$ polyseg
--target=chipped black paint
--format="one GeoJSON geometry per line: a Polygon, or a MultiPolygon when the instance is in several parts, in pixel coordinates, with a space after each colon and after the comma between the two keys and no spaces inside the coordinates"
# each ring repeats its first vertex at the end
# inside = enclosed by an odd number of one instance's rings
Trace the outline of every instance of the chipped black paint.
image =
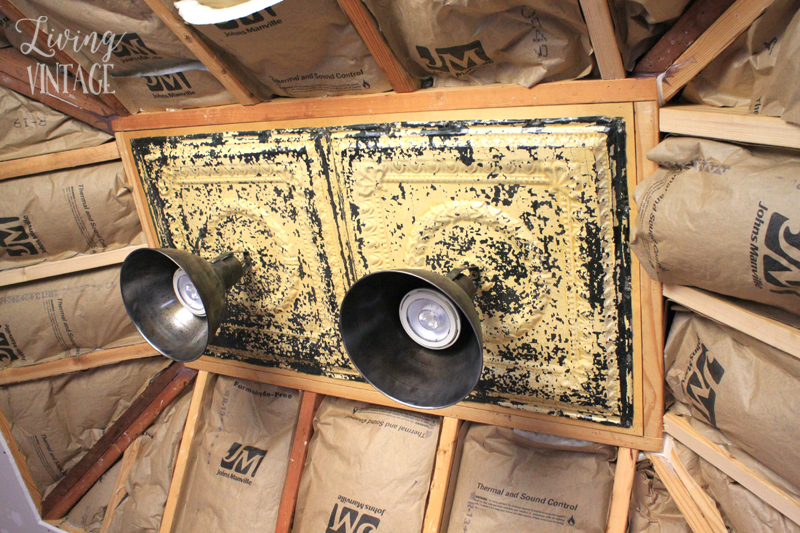
{"type": "MultiPolygon", "coordinates": [[[[524,201],[528,207],[519,217],[523,228],[537,237],[532,242],[518,241],[500,231],[478,233],[469,223],[454,224],[425,242],[431,252],[425,261],[426,268],[445,273],[463,256],[480,252],[491,258],[492,271],[485,273],[486,286],[477,293],[476,303],[487,318],[512,317],[529,311],[530,302],[547,302],[549,292],[569,294],[576,289],[595,314],[604,312],[604,254],[612,254],[614,284],[617,288],[615,353],[621,394],[614,401],[607,398],[608,358],[603,354],[593,354],[593,366],[575,391],[565,391],[551,384],[533,368],[562,368],[565,376],[571,376],[569,336],[557,332],[546,338],[522,334],[512,342],[492,345],[496,363],[489,364],[470,401],[525,406],[540,402],[552,414],[624,426],[632,423],[632,350],[628,197],[625,154],[625,123],[605,116],[521,121],[454,121],[430,124],[409,123],[364,125],[340,128],[221,133],[135,139],[131,142],[161,246],[181,246],[178,234],[187,234],[185,248],[208,257],[221,242],[232,246],[240,238],[278,238],[242,214],[231,214],[198,228],[198,220],[213,217],[215,202],[187,204],[183,196],[221,198],[230,193],[257,200],[259,206],[283,221],[291,244],[304,240],[297,227],[308,228],[310,248],[297,256],[296,275],[304,286],[288,308],[277,313],[240,302],[268,298],[266,280],[280,285],[283,265],[277,256],[262,257],[261,285],[252,272],[232,292],[226,320],[208,353],[220,357],[313,374],[355,379],[338,337],[338,302],[345,289],[371,266],[364,249],[369,246],[360,222],[368,215],[352,195],[351,169],[370,162],[380,164],[426,157],[433,153],[485,174],[463,190],[471,197],[501,211],[524,201]],[[514,127],[522,134],[540,134],[550,126],[588,124],[605,137],[614,201],[613,245],[603,241],[599,225],[589,219],[598,215],[588,206],[583,211],[587,221],[576,234],[581,257],[580,288],[569,288],[563,262],[555,259],[570,233],[562,221],[567,216],[555,194],[531,196],[530,186],[503,179],[499,169],[509,161],[505,146],[490,147],[480,157],[469,141],[484,127],[514,127]],[[189,164],[205,169],[269,163],[285,157],[302,178],[290,186],[272,183],[206,182],[183,185],[183,192],[167,198],[159,188],[167,169],[189,164]],[[420,139],[400,148],[387,145],[386,139],[399,139],[410,129],[420,139]],[[229,148],[239,142],[247,146],[238,153],[229,148]],[[333,149],[334,141],[346,144],[347,149],[333,149]],[[543,224],[553,232],[537,234],[543,224]],[[318,335],[303,336],[316,328],[318,335]]],[[[386,198],[388,209],[403,210],[421,194],[401,180],[386,198]]],[[[406,221],[391,221],[382,228],[390,241],[404,241],[424,213],[415,211],[406,221]]],[[[529,161],[542,161],[543,151],[537,146],[519,146],[529,161]]],[[[437,182],[424,187],[423,198],[444,194],[448,187],[437,182]]],[[[496,326],[495,336],[515,335],[513,319],[496,326]]],[[[554,149],[550,157],[556,161],[566,161],[565,150],[554,149]]],[[[570,328],[566,317],[555,317],[554,322],[570,328]]],[[[458,202],[462,197],[451,193],[448,199],[458,202]]]]}

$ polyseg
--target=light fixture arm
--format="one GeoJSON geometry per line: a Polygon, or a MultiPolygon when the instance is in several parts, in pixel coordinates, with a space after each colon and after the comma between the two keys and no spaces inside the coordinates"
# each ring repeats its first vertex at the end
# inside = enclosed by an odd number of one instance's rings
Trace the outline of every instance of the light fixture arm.
{"type": "Polygon", "coordinates": [[[456,283],[468,296],[471,301],[475,297],[480,280],[480,271],[479,267],[473,265],[465,264],[450,271],[446,277],[456,283]]]}
{"type": "Polygon", "coordinates": [[[212,260],[210,262],[221,276],[226,291],[228,290],[240,280],[240,278],[251,270],[251,262],[248,252],[240,252],[242,260],[233,252],[226,252],[221,254],[212,260]]]}

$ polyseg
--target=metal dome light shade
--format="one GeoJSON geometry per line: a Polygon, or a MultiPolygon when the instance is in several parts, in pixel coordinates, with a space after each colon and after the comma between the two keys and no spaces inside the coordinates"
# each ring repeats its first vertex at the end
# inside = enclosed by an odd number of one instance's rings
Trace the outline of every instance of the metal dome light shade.
{"type": "Polygon", "coordinates": [[[366,380],[378,390],[395,401],[415,408],[434,409],[452,406],[467,397],[479,380],[483,366],[482,330],[477,310],[472,302],[478,270],[474,267],[465,267],[451,272],[447,277],[422,269],[400,269],[375,272],[359,279],[347,292],[341,305],[340,328],[345,348],[352,362],[366,380]],[[439,335],[444,328],[449,331],[439,335]],[[469,275],[462,274],[468,269],[469,275]]]}
{"type": "Polygon", "coordinates": [[[222,254],[210,262],[186,251],[162,248],[142,248],[131,252],[125,259],[120,272],[120,287],[126,311],[136,327],[148,343],[165,356],[178,362],[188,362],[198,359],[212,340],[222,320],[226,302],[226,293],[242,276],[248,268],[248,264],[240,262],[231,252],[222,254]]]}

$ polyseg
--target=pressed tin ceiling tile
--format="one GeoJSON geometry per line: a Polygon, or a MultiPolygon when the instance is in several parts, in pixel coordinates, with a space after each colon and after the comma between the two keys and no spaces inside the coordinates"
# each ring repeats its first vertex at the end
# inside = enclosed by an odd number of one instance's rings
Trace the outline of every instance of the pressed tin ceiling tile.
{"type": "Polygon", "coordinates": [[[590,118],[519,123],[483,123],[401,124],[341,129],[330,136],[333,165],[344,195],[343,210],[356,278],[377,270],[401,267],[427,268],[444,275],[462,262],[479,266],[483,277],[475,299],[484,331],[484,372],[472,399],[543,412],[562,410],[568,414],[625,424],[631,419],[631,328],[627,236],[627,196],[624,153],[625,132],[622,120],[590,118]]]}
{"type": "Polygon", "coordinates": [[[632,345],[624,120],[589,117],[578,119],[496,122],[400,123],[339,128],[233,132],[133,139],[132,146],[161,244],[189,250],[208,258],[228,249],[246,249],[256,261],[256,269],[229,293],[228,316],[208,352],[212,355],[340,378],[357,377],[345,354],[338,333],[338,306],[351,282],[372,271],[398,267],[426,268],[444,274],[463,261],[480,266],[483,277],[475,300],[481,315],[485,340],[485,369],[471,400],[628,426],[632,419],[632,345]]]}
{"type": "Polygon", "coordinates": [[[255,266],[229,293],[226,317],[209,350],[209,354],[246,360],[311,373],[343,377],[357,375],[343,351],[338,332],[338,307],[346,288],[343,248],[339,242],[319,130],[309,129],[297,131],[236,132],[139,139],[131,142],[161,245],[189,250],[209,259],[226,250],[248,250],[255,266]]]}

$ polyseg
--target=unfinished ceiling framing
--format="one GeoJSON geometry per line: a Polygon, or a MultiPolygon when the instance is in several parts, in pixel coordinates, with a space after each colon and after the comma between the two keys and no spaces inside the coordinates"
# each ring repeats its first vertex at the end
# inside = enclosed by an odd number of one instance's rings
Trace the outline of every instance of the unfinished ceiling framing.
{"type": "MultiPolygon", "coordinates": [[[[620,448],[606,532],[625,532],[638,451],[659,452],[667,432],[790,517],[800,517],[798,502],[672,415],[664,416],[665,297],[797,355],[798,331],[700,291],[653,282],[627,247],[628,226],[637,211],[627,194],[659,167],[645,156],[664,132],[800,150],[800,126],[735,109],[667,104],[774,3],[770,0],[696,0],[631,68],[620,46],[608,1],[578,0],[594,59],[594,79],[545,82],[527,88],[516,84],[432,86],[418,74],[364,0],[337,0],[346,20],[355,30],[388,91],[334,96],[280,97],[265,94],[263,80],[256,79],[213,38],[183,21],[170,2],[143,1],[219,87],[222,104],[158,112],[141,111],[117,94],[58,90],[44,74],[32,81],[28,75],[41,68],[37,59],[12,48],[0,49],[0,84],[116,137],[114,143],[0,162],[0,181],[99,163],[122,162],[129,181],[145,240],[120,249],[1,271],[0,288],[121,264],[131,250],[145,246],[182,248],[208,258],[236,244],[257,257],[256,268],[229,296],[229,315],[204,357],[183,367],[174,366],[123,421],[45,500],[23,468],[22,473],[35,504],[49,518],[59,518],[79,496],[95,464],[129,427],[145,426],[159,413],[150,404],[170,385],[172,398],[197,379],[161,529],[170,533],[186,488],[188,458],[217,374],[304,390],[291,458],[297,465],[288,472],[276,531],[289,532],[314,414],[325,394],[397,408],[397,404],[363,382],[347,358],[338,333],[338,308],[347,289],[361,276],[379,269],[414,266],[446,273],[462,255],[489,273],[478,298],[486,341],[484,376],[470,400],[431,413],[444,417],[422,531],[434,533],[442,523],[461,421],[471,421],[605,443],[620,448]],[[603,263],[603,272],[585,266],[603,263]]],[[[0,371],[0,386],[157,356],[151,345],[140,343],[0,371]]],[[[712,531],[722,520],[687,491],[670,457],[650,456],[669,489],[684,496],[681,509],[696,529],[712,531]]],[[[48,38],[27,15],[27,1],[0,0],[0,11],[43,50],[48,38]]],[[[91,86],[88,62],[55,48],[54,61],[66,66],[70,85],[91,86]]],[[[0,428],[19,464],[25,462],[0,412],[0,428]]],[[[114,449],[115,460],[131,442],[114,449]]],[[[122,458],[128,469],[135,451],[122,458]]]]}

